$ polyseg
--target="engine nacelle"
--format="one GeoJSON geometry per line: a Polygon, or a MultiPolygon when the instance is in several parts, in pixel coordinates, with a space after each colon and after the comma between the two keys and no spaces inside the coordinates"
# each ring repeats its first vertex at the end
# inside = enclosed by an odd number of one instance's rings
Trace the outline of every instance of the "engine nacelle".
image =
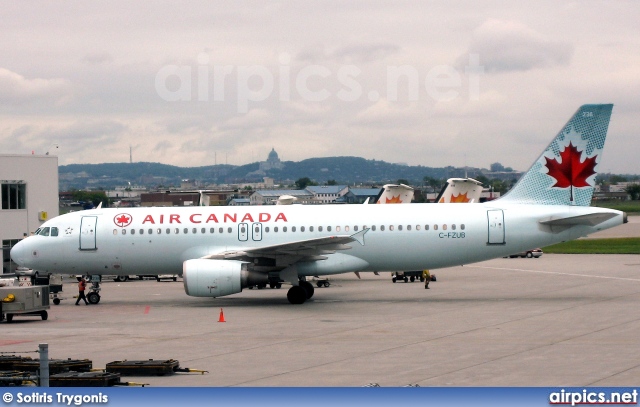
{"type": "Polygon", "coordinates": [[[255,272],[248,269],[250,263],[232,260],[222,260],[194,259],[183,262],[183,279],[185,291],[187,295],[199,297],[217,297],[224,296],[241,292],[243,288],[253,285],[260,284],[266,284],[268,281],[268,274],[255,272]]]}

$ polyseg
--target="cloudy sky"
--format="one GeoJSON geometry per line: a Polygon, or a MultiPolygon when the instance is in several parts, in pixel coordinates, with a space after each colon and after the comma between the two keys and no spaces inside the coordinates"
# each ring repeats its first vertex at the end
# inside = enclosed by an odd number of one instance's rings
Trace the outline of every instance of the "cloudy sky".
{"type": "Polygon", "coordinates": [[[356,1],[288,2],[246,1],[224,2],[111,1],[3,2],[0,17],[0,153],[57,152],[60,164],[129,161],[129,145],[135,159],[184,166],[200,166],[226,162],[238,165],[265,159],[273,146],[283,160],[297,161],[312,157],[346,155],[426,166],[465,165],[487,167],[495,161],[525,171],[582,103],[615,103],[601,171],[640,174],[640,2],[634,1],[405,1],[356,1]]]}

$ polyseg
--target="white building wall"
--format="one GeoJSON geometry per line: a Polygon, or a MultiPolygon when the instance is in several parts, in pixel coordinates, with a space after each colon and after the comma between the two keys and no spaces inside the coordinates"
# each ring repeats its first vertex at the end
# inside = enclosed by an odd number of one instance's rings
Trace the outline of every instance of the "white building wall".
{"type": "Polygon", "coordinates": [[[26,209],[19,209],[3,210],[0,204],[0,240],[20,239],[25,235],[35,231],[44,221],[39,220],[39,212],[47,212],[49,219],[59,215],[58,197],[58,157],[42,155],[0,155],[0,184],[22,181],[26,184],[26,209]]]}

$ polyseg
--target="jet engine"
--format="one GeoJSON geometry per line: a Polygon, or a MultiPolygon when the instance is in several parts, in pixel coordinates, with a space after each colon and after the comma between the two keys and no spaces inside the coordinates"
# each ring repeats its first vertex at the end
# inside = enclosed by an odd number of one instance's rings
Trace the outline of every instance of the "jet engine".
{"type": "Polygon", "coordinates": [[[249,269],[250,263],[232,260],[193,259],[183,262],[183,279],[185,291],[187,295],[199,297],[217,297],[224,296],[241,292],[243,288],[259,284],[268,284],[268,274],[256,272],[249,269]]]}

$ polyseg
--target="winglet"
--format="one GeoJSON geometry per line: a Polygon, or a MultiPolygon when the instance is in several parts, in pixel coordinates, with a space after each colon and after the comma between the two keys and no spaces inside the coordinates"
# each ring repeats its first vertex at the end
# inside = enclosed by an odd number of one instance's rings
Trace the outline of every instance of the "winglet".
{"type": "Polygon", "coordinates": [[[359,243],[363,246],[365,245],[364,238],[364,234],[369,231],[369,228],[366,228],[350,236],[351,238],[359,243]]]}

